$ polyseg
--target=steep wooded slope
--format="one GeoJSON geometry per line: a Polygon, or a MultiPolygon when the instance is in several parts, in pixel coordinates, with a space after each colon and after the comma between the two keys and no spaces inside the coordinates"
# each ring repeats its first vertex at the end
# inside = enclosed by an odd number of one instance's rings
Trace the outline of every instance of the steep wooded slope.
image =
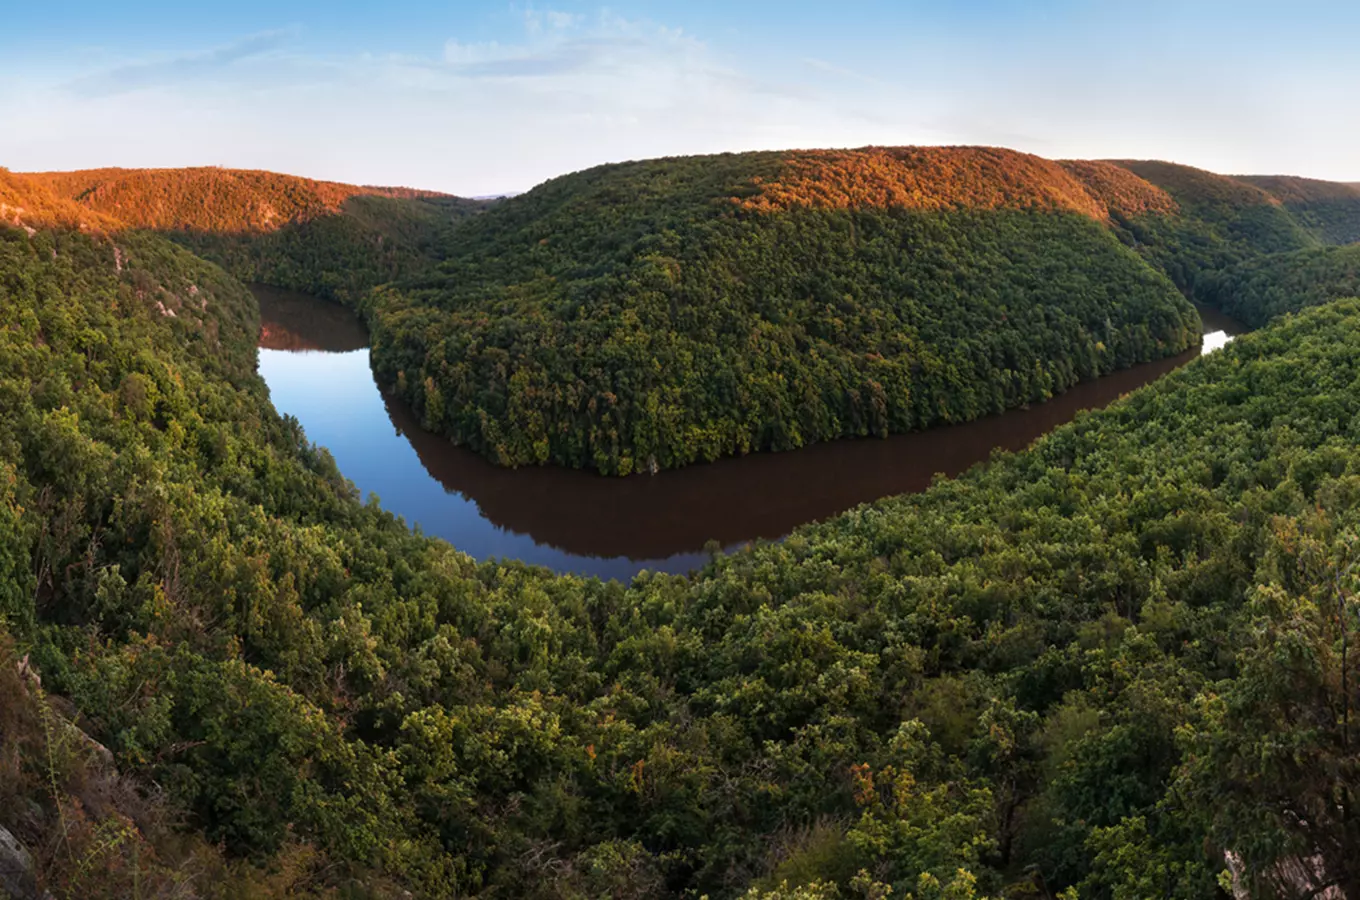
{"type": "Polygon", "coordinates": [[[1288,176],[1238,176],[1238,180],[1254,185],[1266,191],[1277,200],[1308,230],[1325,244],[1344,245],[1360,242],[1360,186],[1288,176]]]}
{"type": "Polygon", "coordinates": [[[107,231],[120,227],[120,223],[54,192],[45,184],[30,176],[14,173],[0,166],[0,225],[30,229],[58,226],[82,230],[107,231]]]}
{"type": "Polygon", "coordinates": [[[1224,176],[1180,165],[1158,162],[1126,162],[1118,164],[1166,190],[1177,202],[1176,210],[1145,210],[1129,216],[1116,213],[1110,219],[1120,237],[1168,274],[1187,295],[1256,328],[1281,312],[1356,294],[1360,289],[1354,270],[1355,251],[1347,246],[1360,238],[1360,192],[1351,185],[1284,176],[1224,176]]]}
{"type": "MultiPolygon", "coordinates": [[[[361,503],[327,457],[272,409],[252,366],[256,315],[248,295],[218,270],[145,232],[102,236],[0,229],[0,623],[78,724],[109,748],[130,789],[86,778],[65,733],[0,677],[0,824],[34,844],[61,900],[124,897],[139,891],[188,896],[734,897],[801,884],[804,896],[1026,897],[1079,885],[1081,897],[1218,897],[1224,849],[1235,849],[1263,892],[1280,856],[1322,854],[1322,879],[1355,889],[1355,820],[1327,813],[1355,805],[1356,761],[1337,709],[1360,702],[1360,685],[1334,610],[1360,589],[1360,301],[1342,301],[1280,322],[1014,454],[916,496],[887,500],[715,563],[693,579],[643,576],[627,587],[472,561],[361,503]],[[138,792],[194,840],[176,841],[135,803],[138,792]],[[216,847],[266,866],[212,868],[216,847]]],[[[0,637],[5,672],[17,656],[0,637]]]]}
{"type": "Polygon", "coordinates": [[[1196,279],[1206,272],[1212,272],[1264,254],[1295,251],[1318,245],[1317,239],[1295,220],[1281,202],[1260,187],[1229,177],[1182,165],[1155,161],[1121,161],[1116,163],[1169,194],[1178,204],[1174,211],[1145,210],[1128,216],[1115,216],[1113,222],[1124,241],[1137,249],[1155,266],[1166,273],[1184,292],[1197,299],[1196,279]]]}
{"type": "Polygon", "coordinates": [[[220,264],[243,281],[261,281],[352,303],[369,287],[427,265],[427,253],[455,223],[484,209],[489,203],[407,188],[355,186],[266,172],[211,167],[179,169],[108,169],[26,175],[54,192],[131,227],[156,231],[220,264]]]}
{"type": "Polygon", "coordinates": [[[1328,246],[1252,259],[1201,278],[1199,294],[1204,301],[1252,327],[1259,327],[1279,315],[1345,297],[1360,296],[1360,246],[1328,246]]]}
{"type": "Polygon", "coordinates": [[[504,464],[555,462],[623,474],[840,437],[888,434],[970,419],[1044,398],[1117,367],[1176,353],[1196,341],[1197,317],[1169,283],[1118,241],[1106,225],[1111,216],[1175,208],[1166,193],[1101,163],[1089,165],[1090,187],[1060,163],[989,148],[873,148],[668,159],[606,166],[551,181],[450,232],[438,270],[407,280],[367,300],[378,377],[416,407],[426,425],[504,464]]]}

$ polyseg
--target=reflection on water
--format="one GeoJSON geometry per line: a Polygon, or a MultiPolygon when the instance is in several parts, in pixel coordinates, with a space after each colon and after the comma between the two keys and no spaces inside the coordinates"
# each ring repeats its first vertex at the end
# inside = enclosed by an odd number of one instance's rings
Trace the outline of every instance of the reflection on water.
{"type": "Polygon", "coordinates": [[[353,313],[340,305],[319,300],[308,295],[264,285],[252,285],[250,289],[260,303],[262,320],[259,347],[279,351],[313,351],[342,352],[364,350],[369,346],[366,328],[353,313]]]}
{"type": "MultiPolygon", "coordinates": [[[[829,442],[792,452],[759,454],[648,476],[613,478],[553,467],[502,469],[421,429],[412,412],[377,389],[365,350],[355,348],[353,328],[363,329],[349,313],[325,302],[273,289],[257,289],[264,325],[259,365],[278,410],[298,417],[311,440],[330,449],[343,473],[365,493],[377,493],[385,507],[477,558],[516,558],[555,569],[625,579],[643,569],[684,572],[704,562],[707,542],[731,546],[760,538],[779,539],[800,524],[825,518],[866,501],[925,488],[937,472],[952,476],[989,457],[995,448],[1020,449],[1083,410],[1098,407],[1171,371],[1198,355],[1200,350],[1129,369],[1077,387],[1047,403],[966,424],[888,438],[829,442]]],[[[1205,310],[1205,351],[1222,346],[1240,327],[1205,310]]]]}
{"type": "Polygon", "coordinates": [[[1201,353],[1207,354],[1222,348],[1235,336],[1245,332],[1245,327],[1235,320],[1216,310],[1196,304],[1202,320],[1203,336],[1201,353]]]}

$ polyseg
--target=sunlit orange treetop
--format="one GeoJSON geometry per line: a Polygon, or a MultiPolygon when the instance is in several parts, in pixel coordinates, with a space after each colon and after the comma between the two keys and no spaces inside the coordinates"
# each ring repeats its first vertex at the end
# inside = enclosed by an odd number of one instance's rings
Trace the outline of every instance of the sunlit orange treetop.
{"type": "Polygon", "coordinates": [[[799,151],[788,155],[776,179],[759,183],[760,193],[741,202],[749,208],[769,211],[804,206],[828,208],[877,207],[927,210],[1025,208],[1053,208],[1076,212],[1098,220],[1108,220],[1112,209],[1126,214],[1175,211],[1176,203],[1167,193],[1113,164],[1093,162],[1061,163],[1007,149],[981,147],[873,147],[854,150],[799,151]]]}
{"type": "Polygon", "coordinates": [[[120,224],[106,216],[56,194],[31,177],[0,168],[0,224],[26,228],[67,227],[98,231],[115,230],[120,224]]]}
{"type": "Polygon", "coordinates": [[[29,177],[48,186],[56,193],[133,226],[163,230],[185,229],[210,232],[270,232],[289,224],[339,212],[346,201],[357,196],[434,197],[442,194],[405,188],[355,186],[260,171],[203,167],[179,169],[104,169],[69,172],[37,173],[29,177]]]}

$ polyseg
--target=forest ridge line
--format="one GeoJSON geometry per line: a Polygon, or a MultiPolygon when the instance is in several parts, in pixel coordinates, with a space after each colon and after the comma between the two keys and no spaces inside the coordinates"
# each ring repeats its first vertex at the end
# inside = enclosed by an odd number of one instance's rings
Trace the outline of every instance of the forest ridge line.
{"type": "MultiPolygon", "coordinates": [[[[425,427],[506,466],[552,463],[624,475],[844,437],[880,436],[970,420],[1048,397],[1113,370],[1177,354],[1198,341],[1196,316],[1185,299],[1212,303],[1251,323],[1252,311],[1235,299],[1239,268],[1262,254],[1319,252],[1360,238],[1360,193],[1348,186],[1286,177],[1233,178],[1163,162],[1058,162],[996,147],[873,149],[744,153],[611,164],[554,179],[515,199],[478,202],[211,169],[24,175],[65,203],[163,234],[246,279],[307,291],[356,307],[373,333],[373,366],[380,385],[413,408],[425,427]]],[[[1324,252],[1322,261],[1293,263],[1351,272],[1346,257],[1324,252]]]]}

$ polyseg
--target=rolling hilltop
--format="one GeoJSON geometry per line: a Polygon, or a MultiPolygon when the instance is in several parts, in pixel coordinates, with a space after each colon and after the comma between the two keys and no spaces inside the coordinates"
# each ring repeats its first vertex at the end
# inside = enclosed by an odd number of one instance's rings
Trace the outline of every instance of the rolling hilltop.
{"type": "Polygon", "coordinates": [[[487,207],[489,203],[407,188],[355,186],[266,172],[205,167],[182,169],[104,169],[70,172],[35,173],[24,177],[79,206],[128,227],[155,231],[223,266],[243,281],[262,281],[351,303],[370,287],[422,267],[432,242],[458,221],[487,207]]]}
{"type": "Polygon", "coordinates": [[[110,231],[123,227],[116,220],[81,205],[68,198],[53,193],[46,185],[31,177],[0,168],[0,224],[16,228],[63,227],[81,230],[110,231]]]}
{"type": "Polygon", "coordinates": [[[182,230],[221,233],[277,231],[289,225],[343,212],[346,202],[364,196],[411,199],[456,199],[440,193],[403,188],[362,187],[261,171],[201,167],[177,169],[104,169],[63,172],[31,173],[27,177],[56,193],[136,227],[157,230],[182,230]]]}
{"type": "Polygon", "coordinates": [[[1065,165],[1010,151],[983,148],[875,149],[856,151],[739,154],[610,165],[559,178],[503,203],[448,235],[438,267],[373,295],[365,305],[373,328],[375,370],[422,414],[425,424],[505,464],[556,462],[620,475],[839,437],[888,434],[966,420],[1035,401],[1119,367],[1178,353],[1197,341],[1198,317],[1169,281],[1114,235],[1111,219],[1171,214],[1177,204],[1168,194],[1118,167],[1096,163],[1065,165]]]}
{"type": "MultiPolygon", "coordinates": [[[[377,376],[418,410],[426,426],[507,465],[553,462],[623,474],[842,437],[885,434],[962,421],[1046,397],[1115,368],[1178,352],[1194,340],[1192,316],[1165,279],[1191,299],[1217,303],[1229,269],[1274,254],[1308,251],[1347,239],[1346,216],[1360,217],[1360,195],[1345,186],[1286,179],[1239,179],[1162,162],[1052,161],[1003,149],[910,147],[677,158],[604,166],[551,181],[450,233],[437,252],[441,265],[374,295],[365,305],[374,333],[377,376]]],[[[1232,311],[1259,322],[1242,303],[1232,311]]]]}
{"type": "Polygon", "coordinates": [[[1002,149],[905,147],[679,158],[610,165],[558,178],[514,199],[475,201],[405,188],[360,187],[261,172],[222,169],[104,170],[5,177],[46,199],[28,202],[49,222],[156,231],[248,281],[261,281],[337,299],[361,310],[374,333],[374,367],[381,383],[412,405],[426,426],[504,465],[557,463],[623,475],[842,437],[883,435],[967,420],[1051,396],[1116,368],[1178,353],[1195,341],[1195,317],[1182,295],[1259,325],[1298,295],[1289,272],[1319,273],[1306,294],[1320,301],[1349,293],[1354,279],[1347,245],[1360,234],[1360,191],[1352,186],[1285,177],[1232,177],[1156,161],[1053,161],[1002,149]]]}

